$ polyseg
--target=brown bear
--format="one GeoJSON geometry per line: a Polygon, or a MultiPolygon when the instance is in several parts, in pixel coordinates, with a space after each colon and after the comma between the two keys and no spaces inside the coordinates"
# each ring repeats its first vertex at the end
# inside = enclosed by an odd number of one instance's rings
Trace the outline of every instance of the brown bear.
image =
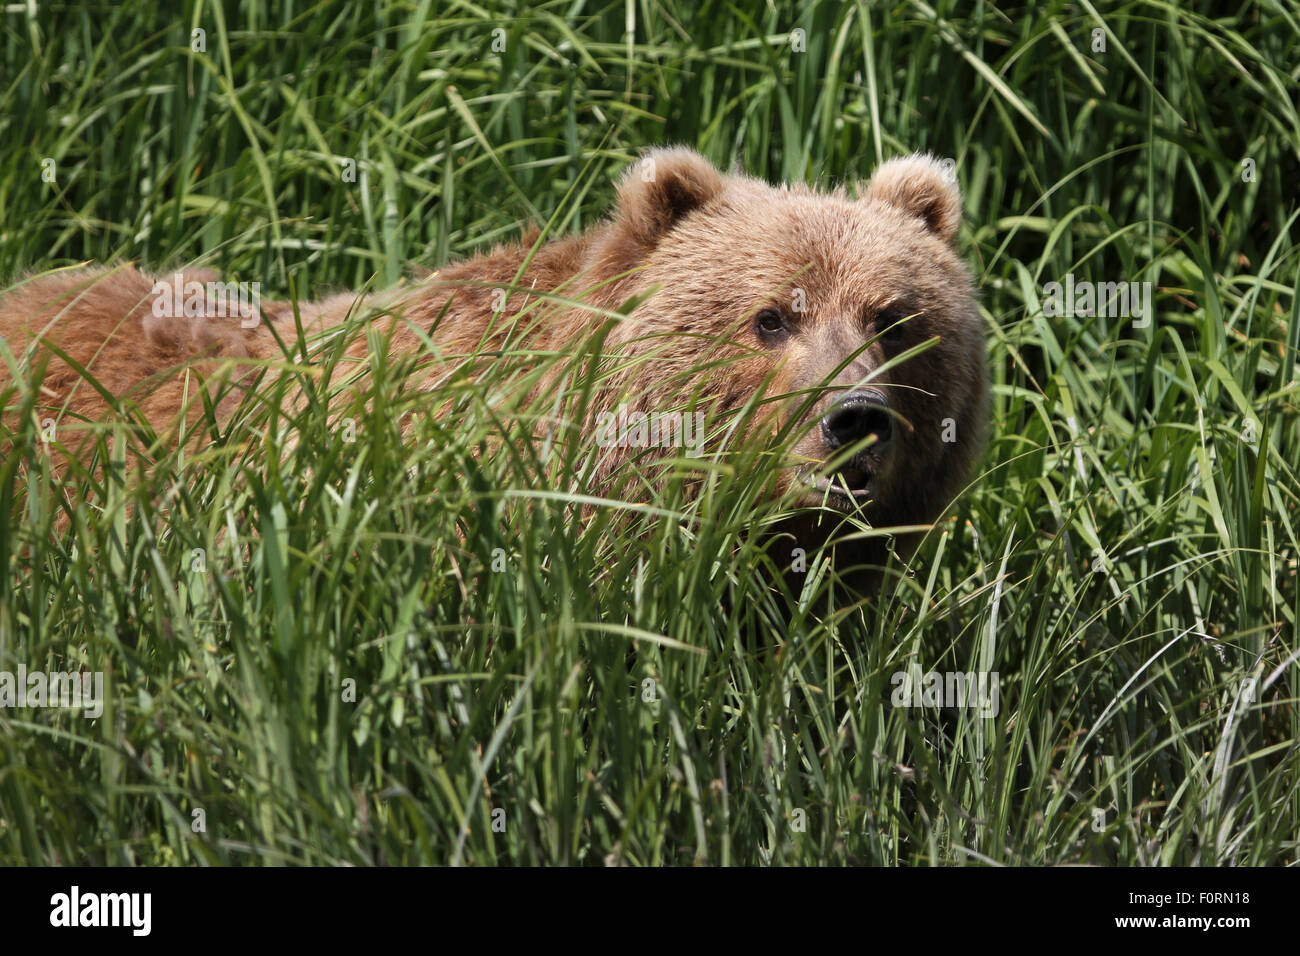
{"type": "MultiPolygon", "coordinates": [[[[328,329],[364,307],[392,353],[427,352],[427,330],[445,355],[480,355],[508,341],[543,351],[570,351],[630,300],[638,304],[608,332],[607,349],[633,360],[609,398],[635,410],[669,402],[668,381],[676,395],[705,392],[713,410],[741,407],[760,389],[787,397],[780,414],[799,416],[800,435],[782,485],[806,490],[805,502],[862,515],[875,527],[932,523],[967,481],[984,442],[988,399],[982,326],[971,277],[953,247],[962,212],[956,180],[938,161],[920,154],[882,164],[859,198],[800,185],[774,187],[750,177],[725,174],[685,148],[648,152],[625,176],[610,221],[579,236],[541,243],[525,242],[448,266],[420,284],[367,297],[345,294],[308,304],[266,301],[252,316],[216,307],[204,272],[154,279],[128,267],[50,273],[16,285],[0,303],[0,332],[24,369],[45,368],[36,408],[71,424],[102,418],[110,406],[104,393],[133,400],[162,436],[200,413],[194,382],[224,369],[227,381],[284,356],[280,342],[295,339],[299,323],[311,332],[328,329]],[[194,309],[179,306],[190,281],[207,289],[194,309]],[[535,293],[554,293],[541,309],[535,293]],[[904,362],[899,355],[930,343],[904,362]],[[725,354],[723,365],[701,360],[725,354]]],[[[217,414],[228,414],[239,394],[226,388],[217,414]]],[[[0,363],[0,395],[9,387],[7,363],[0,363]]],[[[360,356],[369,345],[362,335],[348,351],[360,356]]],[[[608,455],[599,474],[610,475],[618,461],[608,455]]],[[[59,443],[76,447],[64,430],[59,443]]],[[[436,393],[436,372],[426,375],[436,393]]]]}

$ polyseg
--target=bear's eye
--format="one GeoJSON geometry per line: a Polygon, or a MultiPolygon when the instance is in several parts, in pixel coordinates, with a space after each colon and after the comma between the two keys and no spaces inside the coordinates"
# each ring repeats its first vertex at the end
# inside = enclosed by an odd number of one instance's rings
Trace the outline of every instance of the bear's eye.
{"type": "Polygon", "coordinates": [[[786,336],[789,331],[789,326],[783,313],[778,309],[769,307],[762,310],[755,316],[755,326],[760,338],[768,342],[774,342],[786,336]]]}
{"type": "Polygon", "coordinates": [[[874,332],[887,341],[893,341],[899,339],[907,328],[912,327],[917,320],[914,316],[917,310],[906,304],[896,304],[887,307],[876,314],[873,320],[874,332]]]}

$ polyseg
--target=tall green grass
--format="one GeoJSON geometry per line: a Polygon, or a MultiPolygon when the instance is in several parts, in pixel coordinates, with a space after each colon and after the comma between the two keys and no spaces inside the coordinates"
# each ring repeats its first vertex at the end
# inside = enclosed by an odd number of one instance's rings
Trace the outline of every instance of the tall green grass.
{"type": "MultiPolygon", "coordinates": [[[[0,27],[0,274],[127,258],[159,269],[194,261],[296,296],[389,281],[516,236],[530,220],[561,234],[595,224],[610,202],[612,177],[645,145],[686,142],[720,163],[780,181],[864,180],[882,158],[919,149],[952,158],[968,204],[962,243],[981,288],[994,386],[994,435],[977,481],[875,600],[846,597],[814,554],[801,596],[776,594],[764,569],[790,558],[752,532],[778,514],[765,493],[775,457],[741,446],[716,462],[700,495],[671,479],[648,508],[588,503],[580,483],[592,447],[577,422],[584,362],[536,403],[523,399],[527,356],[502,360],[496,389],[453,375],[444,392],[457,414],[436,418],[408,382],[419,359],[377,361],[330,414],[319,380],[300,374],[263,388],[201,452],[162,452],[148,474],[111,468],[53,480],[31,389],[9,389],[0,482],[0,670],[104,670],[109,695],[98,721],[55,710],[0,710],[0,859],[6,863],[941,863],[1290,864],[1300,858],[1300,714],[1296,707],[1299,265],[1295,240],[1300,12],[1294,3],[1090,4],[588,4],[210,4],[11,7],[0,27]],[[891,707],[892,675],[913,665],[924,671],[998,671],[1000,713],[891,707]],[[1043,315],[1043,287],[1066,276],[1154,283],[1152,321],[1043,315]],[[285,413],[281,399],[299,383],[320,400],[285,413]]],[[[128,409],[102,433],[101,463],[148,437],[128,409]]]]}

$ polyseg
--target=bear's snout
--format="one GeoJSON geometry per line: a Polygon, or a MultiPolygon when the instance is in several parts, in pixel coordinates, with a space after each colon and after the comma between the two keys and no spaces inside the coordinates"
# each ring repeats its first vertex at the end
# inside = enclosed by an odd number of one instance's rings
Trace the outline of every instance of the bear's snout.
{"type": "Polygon", "coordinates": [[[862,441],[874,435],[875,440],[871,447],[877,456],[881,454],[892,438],[892,419],[886,398],[878,390],[854,390],[834,403],[821,419],[821,433],[828,448],[833,450],[862,441]]]}

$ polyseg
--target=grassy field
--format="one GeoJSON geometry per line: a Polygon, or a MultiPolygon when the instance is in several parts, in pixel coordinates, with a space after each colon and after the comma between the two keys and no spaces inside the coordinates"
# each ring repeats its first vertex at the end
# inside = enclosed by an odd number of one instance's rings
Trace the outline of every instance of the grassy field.
{"type": "MultiPolygon", "coordinates": [[[[978,277],[994,387],[993,436],[976,481],[875,600],[847,597],[813,554],[804,591],[791,599],[771,588],[760,528],[780,513],[765,493],[773,456],[740,447],[714,461],[702,497],[672,481],[650,508],[582,507],[580,474],[591,442],[574,427],[539,442],[536,420],[581,402],[580,389],[532,403],[505,386],[494,400],[468,377],[446,383],[455,423],[421,415],[408,361],[375,364],[345,437],[315,402],[287,421],[274,388],[253,398],[201,453],[160,451],[151,471],[51,475],[36,393],[25,383],[5,389],[0,480],[0,670],[103,671],[106,709],[96,720],[62,709],[0,708],[0,863],[193,864],[1293,864],[1300,860],[1300,738],[1297,558],[1300,517],[1300,252],[1293,237],[1300,204],[1300,7],[1295,3],[1040,3],[1031,10],[976,2],[734,4],[703,0],[507,3],[110,3],[7,5],[0,28],[0,285],[89,260],[164,269],[196,263],[288,296],[387,283],[516,236],[531,221],[564,233],[593,225],[609,206],[615,177],[646,146],[676,142],[771,181],[861,182],[883,159],[921,149],[952,159],[967,202],[960,246],[978,277]],[[893,707],[893,674],[906,670],[998,673],[998,710],[893,707]],[[1151,283],[1153,316],[1046,315],[1046,287],[1066,279],[1151,283]]],[[[126,406],[101,432],[103,464],[149,436],[126,406]]],[[[524,383],[521,357],[502,359],[501,383],[524,383]]]]}

